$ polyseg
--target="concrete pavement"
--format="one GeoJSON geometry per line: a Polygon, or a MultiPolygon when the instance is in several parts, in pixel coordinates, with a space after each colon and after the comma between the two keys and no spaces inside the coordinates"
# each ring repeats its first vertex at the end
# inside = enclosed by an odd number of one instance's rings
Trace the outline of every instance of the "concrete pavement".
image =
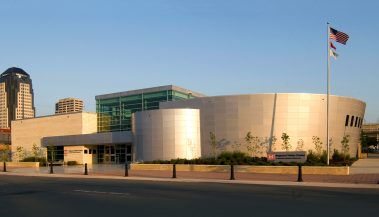
{"type": "Polygon", "coordinates": [[[373,153],[369,153],[368,158],[364,159],[360,159],[353,164],[350,168],[350,174],[379,174],[379,154],[373,153]]]}

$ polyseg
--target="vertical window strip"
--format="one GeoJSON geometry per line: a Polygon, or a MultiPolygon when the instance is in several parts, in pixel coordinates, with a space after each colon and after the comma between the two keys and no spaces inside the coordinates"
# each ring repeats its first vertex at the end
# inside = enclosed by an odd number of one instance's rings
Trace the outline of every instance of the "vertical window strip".
{"type": "Polygon", "coordinates": [[[346,115],[345,126],[348,126],[349,120],[349,115],[346,115]]]}

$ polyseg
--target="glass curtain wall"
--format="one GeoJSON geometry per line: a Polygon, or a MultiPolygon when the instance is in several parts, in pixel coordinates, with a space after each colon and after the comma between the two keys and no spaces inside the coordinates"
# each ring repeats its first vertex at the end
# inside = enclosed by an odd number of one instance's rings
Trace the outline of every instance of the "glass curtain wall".
{"type": "Polygon", "coordinates": [[[96,101],[96,109],[98,117],[98,132],[131,131],[131,119],[132,113],[139,111],[148,110],[159,109],[159,102],[168,101],[172,101],[183,100],[187,99],[194,98],[191,94],[182,93],[177,91],[171,90],[164,90],[166,91],[153,92],[119,97],[106,99],[100,99],[96,101]]]}

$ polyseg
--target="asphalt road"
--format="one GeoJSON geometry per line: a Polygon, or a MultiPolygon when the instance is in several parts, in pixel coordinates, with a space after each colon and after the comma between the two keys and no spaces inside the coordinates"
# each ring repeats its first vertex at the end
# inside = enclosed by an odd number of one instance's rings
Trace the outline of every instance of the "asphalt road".
{"type": "Polygon", "coordinates": [[[33,177],[0,176],[0,216],[12,217],[25,216],[29,217],[92,216],[175,216],[186,217],[205,216],[209,217],[216,216],[302,216],[362,216],[369,214],[376,216],[379,211],[379,190],[319,188],[311,187],[264,186],[256,185],[199,183],[182,183],[116,180],[93,179],[78,179],[33,177]]]}

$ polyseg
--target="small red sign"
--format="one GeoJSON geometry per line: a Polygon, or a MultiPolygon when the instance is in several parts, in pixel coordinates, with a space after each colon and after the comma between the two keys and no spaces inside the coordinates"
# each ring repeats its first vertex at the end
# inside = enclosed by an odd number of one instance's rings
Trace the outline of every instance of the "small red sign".
{"type": "Polygon", "coordinates": [[[275,153],[267,153],[267,160],[270,161],[275,161],[276,160],[276,156],[275,153]]]}

